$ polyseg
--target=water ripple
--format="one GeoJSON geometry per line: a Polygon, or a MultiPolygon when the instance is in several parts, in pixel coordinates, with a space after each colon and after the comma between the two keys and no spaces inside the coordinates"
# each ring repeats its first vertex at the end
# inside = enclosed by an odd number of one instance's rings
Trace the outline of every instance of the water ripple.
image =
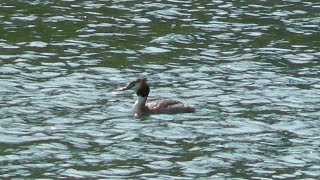
{"type": "Polygon", "coordinates": [[[262,179],[316,179],[320,176],[319,155],[319,110],[320,96],[318,36],[319,28],[318,10],[320,6],[319,2],[285,1],[262,1],[249,4],[245,2],[203,1],[189,1],[171,0],[164,2],[102,1],[79,1],[46,2],[35,1],[25,2],[8,1],[0,3],[0,20],[2,24],[0,43],[0,133],[2,149],[0,156],[0,179],[53,179],[57,178],[106,179],[262,179]],[[151,86],[150,99],[166,98],[180,100],[197,108],[196,114],[152,115],[135,118],[130,115],[130,109],[135,100],[133,91],[117,92],[115,91],[143,73],[147,75],[151,86]]]}

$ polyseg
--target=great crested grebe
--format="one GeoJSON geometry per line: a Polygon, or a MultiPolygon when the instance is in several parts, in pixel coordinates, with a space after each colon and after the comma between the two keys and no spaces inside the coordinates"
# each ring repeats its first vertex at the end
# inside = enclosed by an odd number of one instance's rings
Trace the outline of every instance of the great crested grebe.
{"type": "Polygon", "coordinates": [[[195,108],[181,102],[173,100],[169,100],[165,99],[157,100],[146,103],[150,90],[150,88],[147,82],[147,78],[143,77],[139,77],[138,79],[130,82],[127,86],[120,89],[120,91],[129,90],[131,89],[134,90],[137,96],[137,99],[135,103],[132,108],[132,112],[134,115],[138,115],[142,113],[161,114],[165,114],[186,113],[190,113],[195,112],[195,108]]]}

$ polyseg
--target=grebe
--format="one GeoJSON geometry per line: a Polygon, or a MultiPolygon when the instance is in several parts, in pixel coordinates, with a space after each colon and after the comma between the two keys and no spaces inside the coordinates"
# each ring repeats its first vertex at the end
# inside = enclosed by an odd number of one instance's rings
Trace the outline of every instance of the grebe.
{"type": "Polygon", "coordinates": [[[141,77],[136,80],[130,82],[127,86],[120,89],[120,91],[129,90],[131,89],[134,90],[137,96],[137,99],[135,103],[132,108],[132,113],[135,115],[139,115],[142,113],[161,114],[165,114],[186,113],[190,113],[195,112],[195,108],[192,107],[179,101],[162,99],[161,100],[157,100],[146,103],[150,90],[150,88],[147,82],[147,78],[143,77],[141,77]]]}

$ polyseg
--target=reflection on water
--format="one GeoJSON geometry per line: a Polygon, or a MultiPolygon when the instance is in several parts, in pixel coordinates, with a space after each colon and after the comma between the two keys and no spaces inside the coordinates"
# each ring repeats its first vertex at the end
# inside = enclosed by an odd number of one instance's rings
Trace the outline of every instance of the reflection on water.
{"type": "Polygon", "coordinates": [[[0,20],[2,24],[0,40],[0,138],[0,175],[1,179],[22,178],[146,178],[169,179],[173,178],[192,179],[199,177],[211,179],[237,178],[248,179],[316,179],[320,176],[319,151],[320,82],[319,77],[319,20],[318,15],[320,4],[316,1],[271,1],[249,2],[197,1],[141,2],[123,1],[63,1],[0,2],[0,20]],[[148,73],[151,89],[150,99],[162,97],[180,100],[197,107],[198,112],[191,114],[165,115],[152,115],[138,119],[131,117],[128,113],[135,99],[131,93],[112,95],[113,91],[142,73],[148,73]]]}

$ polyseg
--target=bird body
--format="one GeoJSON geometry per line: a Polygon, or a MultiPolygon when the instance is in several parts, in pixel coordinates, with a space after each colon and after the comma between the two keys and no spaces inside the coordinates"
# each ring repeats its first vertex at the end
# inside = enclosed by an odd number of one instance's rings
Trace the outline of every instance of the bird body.
{"type": "Polygon", "coordinates": [[[147,78],[139,78],[136,80],[132,81],[125,87],[119,90],[123,91],[131,89],[134,90],[137,96],[137,99],[132,108],[132,113],[136,115],[143,114],[141,113],[162,114],[166,114],[187,113],[191,113],[195,112],[195,108],[192,107],[179,101],[165,99],[155,100],[147,103],[147,99],[150,91],[150,88],[147,82],[147,78]]]}

